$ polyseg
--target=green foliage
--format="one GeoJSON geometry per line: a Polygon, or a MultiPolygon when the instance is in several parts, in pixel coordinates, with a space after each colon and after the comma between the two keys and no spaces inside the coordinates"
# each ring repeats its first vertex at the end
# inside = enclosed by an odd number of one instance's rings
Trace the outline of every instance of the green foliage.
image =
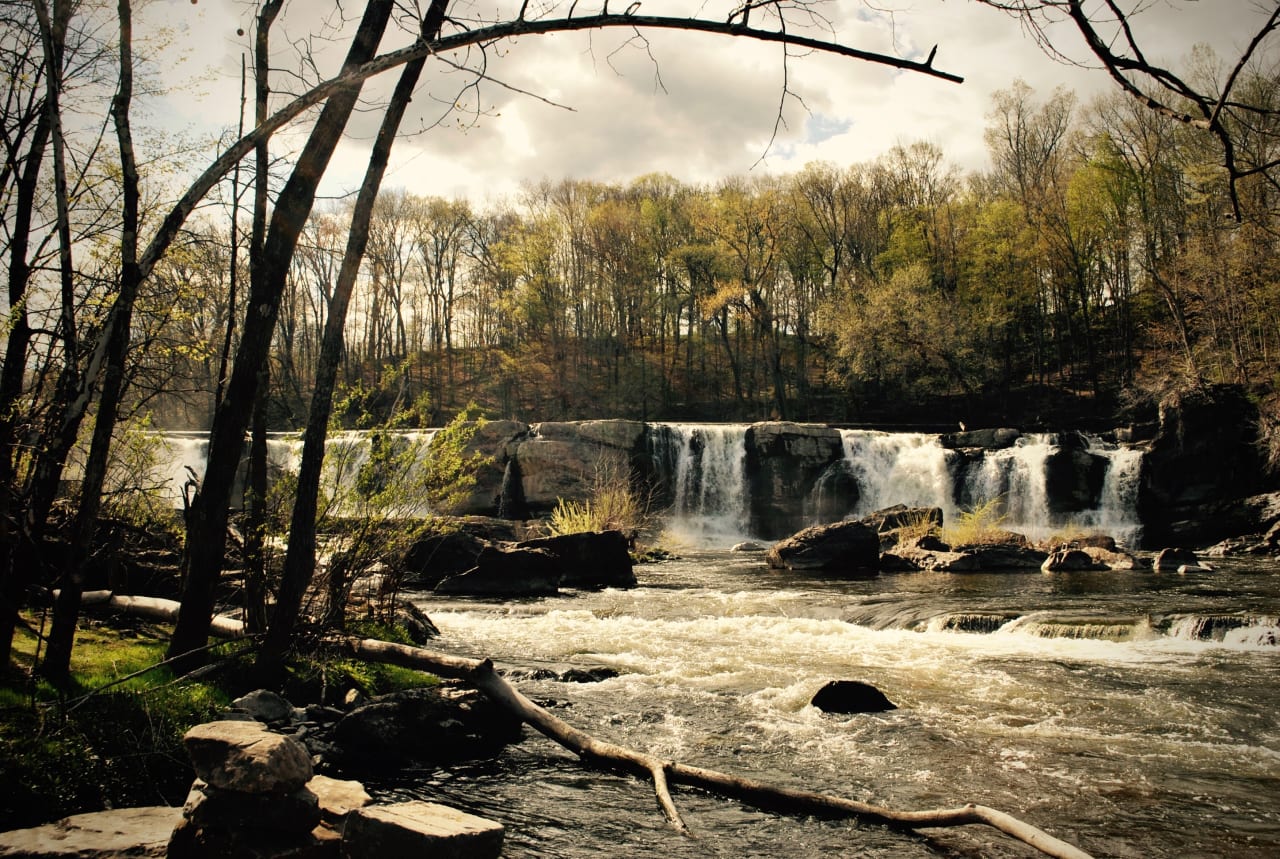
{"type": "Polygon", "coordinates": [[[552,511],[549,527],[553,535],[612,530],[619,530],[632,535],[640,531],[648,524],[649,512],[648,505],[634,488],[632,477],[627,469],[617,459],[602,457],[595,465],[590,488],[590,496],[582,501],[557,499],[557,507],[552,511]]]}
{"type": "MultiPolygon", "coordinates": [[[[474,487],[476,471],[489,460],[484,454],[468,451],[469,442],[484,422],[473,405],[462,411],[444,428],[429,434],[404,428],[422,417],[426,404],[420,400],[406,409],[393,412],[384,424],[374,425],[368,415],[357,416],[357,424],[371,427],[345,444],[330,445],[325,464],[328,493],[321,506],[318,530],[331,534],[324,548],[328,554],[325,621],[340,626],[353,582],[382,562],[386,564],[380,597],[370,608],[376,617],[388,617],[400,588],[401,569],[397,562],[412,545],[432,530],[439,530],[438,515],[449,512],[474,487]]],[[[344,405],[349,416],[357,401],[348,397],[344,405]]]]}
{"type": "Polygon", "coordinates": [[[1003,510],[1003,498],[993,498],[967,511],[963,511],[958,514],[954,523],[944,528],[942,534],[944,541],[953,546],[979,545],[1009,542],[1010,532],[1004,530],[1003,525],[1007,518],[1003,510]]]}
{"type": "MultiPolygon", "coordinates": [[[[218,688],[204,683],[175,684],[169,671],[159,667],[119,684],[119,680],[161,662],[166,642],[156,630],[144,625],[122,632],[91,626],[78,633],[72,664],[73,698],[43,683],[11,675],[0,687],[0,778],[6,786],[0,793],[0,829],[31,826],[74,813],[117,807],[180,803],[191,783],[191,768],[180,741],[188,727],[211,718],[227,706],[229,697],[218,688]]],[[[35,638],[24,632],[15,642],[20,662],[28,666],[34,658],[35,638]]]]}

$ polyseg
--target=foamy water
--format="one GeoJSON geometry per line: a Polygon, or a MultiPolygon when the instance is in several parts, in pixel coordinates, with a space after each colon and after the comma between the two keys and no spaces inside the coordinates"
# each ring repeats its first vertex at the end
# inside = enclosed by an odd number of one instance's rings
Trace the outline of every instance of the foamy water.
{"type": "MultiPolygon", "coordinates": [[[[713,553],[692,560],[638,568],[642,588],[506,604],[421,600],[444,634],[441,647],[515,667],[608,666],[621,675],[593,685],[522,684],[532,695],[571,702],[561,715],[595,735],[691,763],[904,807],[948,806],[971,801],[1002,808],[1102,856],[1274,855],[1280,848],[1280,682],[1280,647],[1274,645],[1280,578],[1275,570],[1242,568],[1196,577],[1157,577],[1150,573],[965,575],[903,574],[850,583],[771,574],[758,560],[713,553]],[[881,688],[901,709],[882,714],[825,716],[807,702],[830,679],[860,679],[881,688]],[[985,626],[990,632],[959,632],[947,625],[985,626]]],[[[715,830],[718,854],[663,835],[646,786],[580,771],[564,787],[573,763],[545,741],[535,738],[493,764],[489,772],[451,782],[444,793],[514,821],[507,854],[533,856],[650,855],[771,855],[786,844],[804,845],[790,855],[930,855],[930,849],[906,835],[762,815],[706,797],[688,798],[692,827],[715,830]],[[548,796],[537,788],[548,780],[560,786],[548,796]]],[[[984,856],[1029,855],[999,836],[969,829],[935,836],[950,849],[984,856]]],[[[407,786],[425,796],[443,787],[407,786]]]]}

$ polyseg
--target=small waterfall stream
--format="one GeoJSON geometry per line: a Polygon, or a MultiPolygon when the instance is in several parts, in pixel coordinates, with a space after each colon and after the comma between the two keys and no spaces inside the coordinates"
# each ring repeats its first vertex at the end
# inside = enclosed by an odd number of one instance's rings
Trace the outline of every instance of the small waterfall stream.
{"type": "Polygon", "coordinates": [[[748,499],[746,473],[746,425],[678,424],[658,424],[650,427],[651,439],[650,445],[660,474],[664,468],[671,477],[672,503],[668,529],[679,537],[697,543],[742,539],[748,531],[748,499]]]}

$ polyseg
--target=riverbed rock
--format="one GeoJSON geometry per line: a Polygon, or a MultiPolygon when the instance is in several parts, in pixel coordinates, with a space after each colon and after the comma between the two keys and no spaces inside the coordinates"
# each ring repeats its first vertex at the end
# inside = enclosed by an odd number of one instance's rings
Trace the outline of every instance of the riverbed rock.
{"type": "Polygon", "coordinates": [[[1025,537],[1022,542],[1011,541],[953,546],[952,550],[971,558],[974,563],[972,569],[982,571],[1032,571],[1039,570],[1049,554],[1025,544],[1025,537]]]}
{"type": "Polygon", "coordinates": [[[1052,552],[1042,563],[1041,568],[1042,572],[1062,572],[1093,571],[1101,568],[1091,555],[1080,549],[1065,549],[1052,552]]]}
{"type": "Polygon", "coordinates": [[[448,763],[469,759],[490,757],[521,736],[521,723],[475,690],[451,684],[442,684],[379,696],[346,714],[334,728],[332,740],[336,762],[344,768],[356,772],[378,772],[402,767],[406,761],[429,763],[448,763]]]}
{"type": "Polygon", "coordinates": [[[883,712],[898,709],[880,690],[868,683],[852,680],[839,680],[829,682],[818,691],[811,700],[811,705],[827,713],[849,714],[883,712]]]}
{"type": "Polygon", "coordinates": [[[856,522],[838,522],[806,528],[773,545],[766,554],[766,561],[770,567],[798,571],[818,571],[830,573],[866,574],[875,572],[879,565],[879,538],[876,531],[864,524],[856,522]]]}
{"type": "Polygon", "coordinates": [[[241,791],[214,788],[198,778],[194,783],[183,806],[183,820],[198,828],[247,828],[267,830],[278,833],[301,835],[309,832],[322,821],[318,796],[306,786],[290,792],[250,793],[241,791]]]}
{"type": "Polygon", "coordinates": [[[500,855],[505,831],[501,824],[442,805],[424,800],[364,808],[353,812],[347,820],[343,842],[343,854],[346,859],[386,859],[404,856],[428,856],[434,859],[487,859],[500,855]]]}
{"type": "Polygon", "coordinates": [[[1153,559],[1152,568],[1154,572],[1176,572],[1180,566],[1199,566],[1199,561],[1194,551],[1184,548],[1166,548],[1159,551],[1153,559]]]}
{"type": "Polygon", "coordinates": [[[555,556],[545,550],[528,548],[509,549],[486,545],[476,560],[476,565],[466,572],[445,578],[435,586],[434,592],[438,594],[475,596],[543,596],[556,594],[561,581],[561,572],[555,556]]]}
{"type": "Polygon", "coordinates": [[[199,778],[217,788],[252,793],[289,793],[302,787],[313,775],[312,760],[306,749],[296,739],[271,732],[259,722],[222,720],[195,726],[184,735],[183,743],[199,778]]]}
{"type": "Polygon", "coordinates": [[[136,859],[140,857],[165,857],[170,836],[182,818],[182,809],[170,807],[141,807],[75,815],[43,826],[0,833],[0,857],[34,859],[136,859]]]}
{"type": "Polygon", "coordinates": [[[766,551],[766,546],[754,541],[744,541],[736,544],[731,547],[730,551],[736,553],[762,553],[766,551]]]}
{"type": "Polygon", "coordinates": [[[517,544],[516,549],[534,549],[546,551],[556,559],[560,574],[560,586],[586,589],[617,588],[631,588],[637,585],[627,537],[620,530],[610,530],[601,532],[585,532],[528,540],[517,544]]]}

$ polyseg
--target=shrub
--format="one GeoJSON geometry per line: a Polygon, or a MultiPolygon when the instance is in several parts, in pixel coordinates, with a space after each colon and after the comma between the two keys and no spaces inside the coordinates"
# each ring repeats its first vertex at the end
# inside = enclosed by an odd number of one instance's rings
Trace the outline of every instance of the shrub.
{"type": "Polygon", "coordinates": [[[1002,528],[1007,516],[1002,510],[1002,499],[994,498],[975,507],[971,510],[959,512],[953,525],[943,528],[943,539],[952,546],[971,545],[978,545],[1010,542],[1010,533],[1002,528]]]}

